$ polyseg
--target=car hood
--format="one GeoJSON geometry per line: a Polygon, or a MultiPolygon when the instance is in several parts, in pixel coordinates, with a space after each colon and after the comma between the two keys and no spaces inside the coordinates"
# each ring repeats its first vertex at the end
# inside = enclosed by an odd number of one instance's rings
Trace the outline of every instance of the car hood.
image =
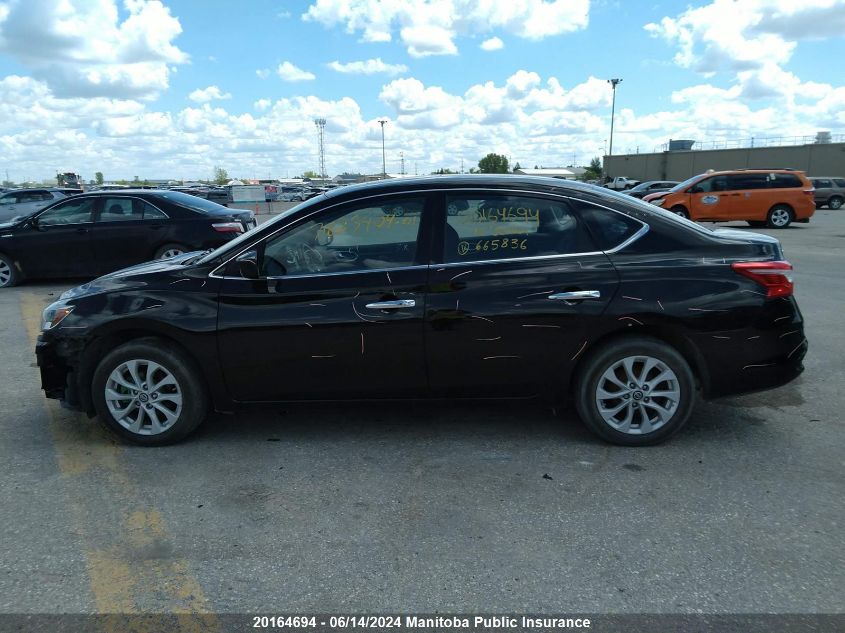
{"type": "Polygon", "coordinates": [[[185,268],[185,263],[199,257],[205,251],[195,251],[164,260],[156,260],[139,264],[104,275],[87,283],[64,292],[59,299],[68,300],[103,293],[138,285],[143,283],[143,276],[176,270],[185,268]]]}

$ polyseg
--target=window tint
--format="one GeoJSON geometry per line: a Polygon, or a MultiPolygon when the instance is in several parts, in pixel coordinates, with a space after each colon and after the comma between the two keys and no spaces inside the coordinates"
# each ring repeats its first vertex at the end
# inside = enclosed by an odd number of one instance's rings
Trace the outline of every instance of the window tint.
{"type": "Polygon", "coordinates": [[[727,180],[725,176],[715,176],[713,177],[707,178],[697,183],[693,188],[696,192],[704,192],[727,191],[727,180]]]}
{"type": "Polygon", "coordinates": [[[9,205],[17,203],[17,194],[6,194],[0,198],[0,205],[9,205]]]}
{"type": "Polygon", "coordinates": [[[815,179],[811,181],[815,188],[828,188],[832,186],[832,182],[830,180],[822,179],[815,179]]]}
{"type": "Polygon", "coordinates": [[[834,178],[833,181],[838,187],[842,187],[845,188],[845,179],[839,178],[834,178]]]}
{"type": "Polygon", "coordinates": [[[159,196],[172,203],[189,208],[197,212],[204,214],[211,212],[216,213],[221,211],[221,205],[193,195],[176,191],[169,191],[158,194],[159,196]]]}
{"type": "Polygon", "coordinates": [[[425,199],[420,197],[396,198],[382,204],[370,202],[320,214],[301,225],[265,242],[261,261],[262,274],[272,276],[348,272],[405,267],[416,263],[418,236],[425,199]]]}
{"type": "Polygon", "coordinates": [[[18,203],[27,203],[48,200],[52,200],[52,196],[49,192],[36,190],[34,191],[20,192],[18,195],[18,203]]]}
{"type": "Polygon", "coordinates": [[[799,177],[793,174],[777,173],[775,174],[770,174],[771,186],[775,188],[798,188],[802,187],[802,183],[799,177]]]}
{"type": "Polygon", "coordinates": [[[107,222],[141,220],[143,215],[139,212],[133,211],[133,200],[130,198],[105,198],[100,215],[100,222],[107,222]]]}
{"type": "Polygon", "coordinates": [[[144,220],[157,219],[167,219],[168,217],[165,213],[152,205],[144,201],[136,200],[136,206],[142,214],[144,220]]]}
{"type": "Polygon", "coordinates": [[[764,189],[768,188],[767,174],[743,173],[727,175],[728,190],[743,190],[764,189]]]}
{"type": "Polygon", "coordinates": [[[83,198],[81,199],[72,199],[64,203],[61,203],[38,216],[38,223],[41,225],[53,225],[72,224],[92,222],[92,213],[94,206],[95,198],[83,198]]]}
{"type": "Polygon", "coordinates": [[[444,235],[443,261],[447,263],[504,259],[580,253],[596,250],[585,228],[567,201],[523,196],[483,196],[479,194],[447,196],[447,223],[444,235]]]}
{"type": "Polygon", "coordinates": [[[624,242],[642,228],[643,224],[626,215],[584,203],[579,208],[580,213],[588,225],[592,235],[599,249],[604,251],[611,250],[624,242]]]}

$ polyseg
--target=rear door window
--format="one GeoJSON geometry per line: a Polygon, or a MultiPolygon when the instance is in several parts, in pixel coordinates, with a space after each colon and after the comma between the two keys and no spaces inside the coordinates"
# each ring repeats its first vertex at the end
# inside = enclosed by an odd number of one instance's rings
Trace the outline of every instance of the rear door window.
{"type": "Polygon", "coordinates": [[[567,200],[517,195],[487,195],[479,193],[451,195],[446,196],[447,220],[444,233],[442,262],[447,263],[516,259],[530,257],[564,255],[597,251],[583,222],[567,200]]]}
{"type": "Polygon", "coordinates": [[[815,179],[811,181],[815,188],[828,188],[832,186],[832,182],[830,180],[822,179],[815,179]]]}
{"type": "Polygon", "coordinates": [[[842,187],[845,188],[845,179],[840,178],[836,178],[832,180],[838,187],[842,187]]]}
{"type": "Polygon", "coordinates": [[[745,190],[764,189],[768,188],[767,174],[743,173],[738,174],[732,174],[727,176],[728,186],[728,190],[745,190]]]}
{"type": "Polygon", "coordinates": [[[105,198],[100,215],[100,222],[106,222],[142,220],[142,213],[136,212],[131,198],[105,198]]]}

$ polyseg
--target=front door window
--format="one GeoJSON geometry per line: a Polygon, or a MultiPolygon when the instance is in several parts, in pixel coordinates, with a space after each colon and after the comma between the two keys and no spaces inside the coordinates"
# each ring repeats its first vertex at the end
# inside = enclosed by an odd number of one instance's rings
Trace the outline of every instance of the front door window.
{"type": "Polygon", "coordinates": [[[46,211],[38,216],[38,225],[45,226],[75,224],[88,223],[92,222],[92,214],[95,202],[95,198],[85,198],[83,199],[73,199],[58,205],[46,211]]]}

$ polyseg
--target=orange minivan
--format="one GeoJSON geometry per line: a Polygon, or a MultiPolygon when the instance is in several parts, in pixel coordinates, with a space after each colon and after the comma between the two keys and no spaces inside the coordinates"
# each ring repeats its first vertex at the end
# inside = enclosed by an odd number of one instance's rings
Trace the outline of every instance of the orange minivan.
{"type": "Polygon", "coordinates": [[[743,220],[756,227],[786,228],[794,221],[807,222],[815,212],[814,187],[802,172],[786,169],[749,169],[705,173],[688,179],[668,191],[645,196],[644,200],[692,220],[709,221],[728,221],[743,220]]]}

